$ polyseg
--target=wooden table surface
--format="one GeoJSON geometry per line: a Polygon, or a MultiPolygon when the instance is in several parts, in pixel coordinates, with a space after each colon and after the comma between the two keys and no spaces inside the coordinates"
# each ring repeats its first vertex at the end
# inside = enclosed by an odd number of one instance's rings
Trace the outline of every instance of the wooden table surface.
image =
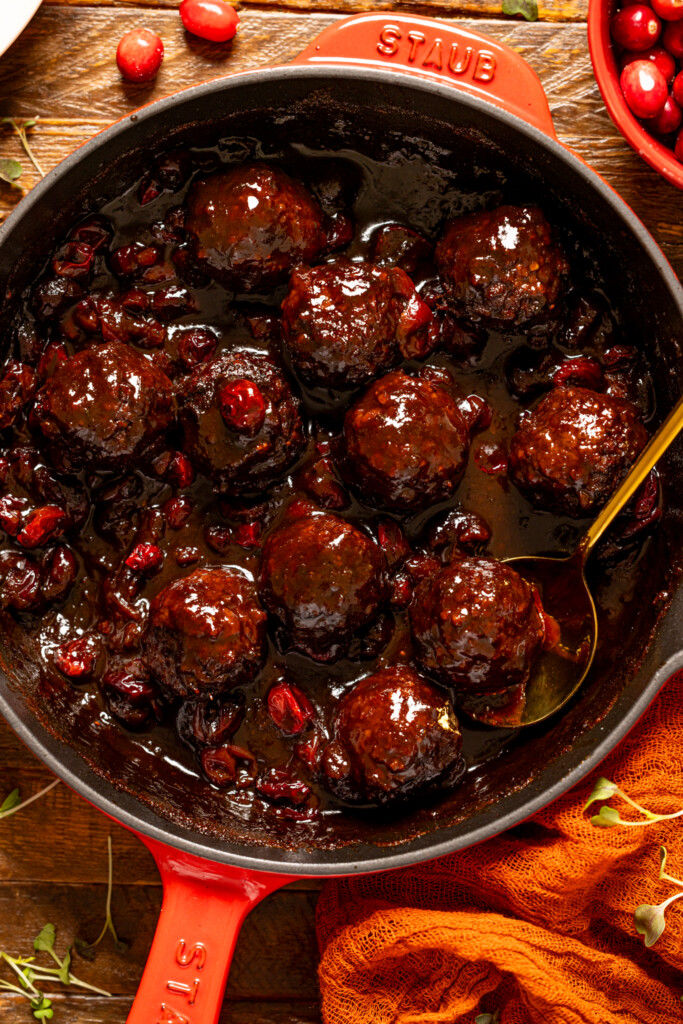
{"type": "MultiPolygon", "coordinates": [[[[572,146],[612,184],[652,231],[679,275],[683,269],[683,195],[650,170],[630,149],[610,122],[593,78],[586,41],[587,0],[539,0],[539,21],[532,23],[502,17],[498,0],[406,0],[405,4],[382,0],[268,0],[241,5],[241,29],[234,43],[219,47],[185,35],[173,0],[47,0],[21,37],[0,59],[0,116],[41,118],[31,137],[39,162],[48,170],[97,130],[151,99],[227,72],[288,61],[337,17],[369,9],[404,10],[456,19],[510,45],[528,60],[544,83],[560,139],[572,146]],[[121,34],[138,25],[147,25],[163,37],[166,57],[161,71],[153,85],[134,86],[122,83],[113,58],[121,34]]],[[[33,937],[48,920],[57,926],[60,951],[77,936],[92,941],[103,921],[107,873],[107,835],[112,833],[115,855],[114,916],[121,935],[131,945],[128,953],[117,953],[108,937],[92,963],[79,962],[78,975],[113,993],[112,999],[66,994],[55,997],[55,1020],[65,1024],[117,1024],[124,1021],[140,976],[160,906],[161,891],[154,863],[140,843],[61,786],[23,812],[0,823],[0,948],[14,955],[31,953],[33,937]]],[[[247,920],[238,945],[221,1018],[222,1024],[308,1024],[318,1021],[314,913],[318,884],[304,881],[269,897],[247,920]]],[[[26,797],[48,783],[50,776],[0,722],[0,799],[17,785],[26,797]]],[[[0,156],[20,159],[26,168],[21,182],[28,188],[38,179],[10,129],[0,129],[0,156]]],[[[33,1019],[26,1000],[0,994],[0,1022],[15,1024],[33,1019]]],[[[0,182],[0,221],[20,199],[20,192],[0,182]]]]}

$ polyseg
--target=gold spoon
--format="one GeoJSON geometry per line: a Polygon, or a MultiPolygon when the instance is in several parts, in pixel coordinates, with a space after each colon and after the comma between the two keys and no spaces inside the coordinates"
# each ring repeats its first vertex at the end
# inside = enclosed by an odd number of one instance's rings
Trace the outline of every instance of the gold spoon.
{"type": "Polygon", "coordinates": [[[643,450],[617,489],[589,528],[573,554],[564,557],[524,556],[505,559],[518,573],[538,587],[545,611],[556,620],[560,628],[560,641],[556,648],[543,652],[534,664],[527,685],[511,689],[502,699],[503,706],[497,710],[489,698],[469,698],[460,706],[471,717],[491,725],[513,728],[535,724],[551,716],[568,702],[585,680],[594,658],[598,637],[598,620],[595,604],[585,577],[586,561],[604,532],[632,497],[655,465],[683,429],[683,396],[643,450]]]}

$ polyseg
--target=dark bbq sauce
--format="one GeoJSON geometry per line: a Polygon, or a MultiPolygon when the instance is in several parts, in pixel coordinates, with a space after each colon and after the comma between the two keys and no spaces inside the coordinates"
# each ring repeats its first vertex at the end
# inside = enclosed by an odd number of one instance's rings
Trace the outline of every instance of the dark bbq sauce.
{"type": "MultiPolygon", "coordinates": [[[[140,468],[127,475],[127,486],[114,493],[122,475],[80,474],[91,507],[84,525],[64,538],[77,560],[77,577],[67,599],[38,613],[21,615],[22,626],[40,651],[44,689],[52,693],[55,706],[89,728],[96,718],[106,730],[122,730],[97,687],[105,673],[138,657],[138,638],[150,600],[170,581],[203,565],[237,566],[254,578],[258,575],[260,543],[291,500],[316,493],[297,484],[323,453],[333,459],[345,409],[359,395],[308,388],[294,380],[303,403],[307,442],[302,456],[267,494],[218,498],[204,477],[183,489],[140,468]],[[115,584],[136,541],[154,541],[164,552],[163,568],[128,598],[129,618],[116,622],[102,596],[106,585],[115,584]],[[97,662],[89,682],[73,686],[53,663],[56,647],[85,633],[97,638],[97,662]],[[181,495],[192,503],[192,511],[179,529],[162,524],[164,505],[181,495]]],[[[572,239],[564,238],[572,267],[572,285],[561,322],[512,335],[489,331],[482,345],[457,357],[438,350],[425,362],[450,371],[463,398],[474,393],[492,409],[491,424],[474,432],[466,472],[453,500],[400,520],[415,551],[429,551],[429,531],[444,511],[458,506],[483,518],[491,529],[490,541],[477,550],[498,558],[524,554],[568,552],[573,549],[589,522],[536,511],[506,478],[506,451],[519,414],[551,386],[553,373],[567,357],[590,356],[615,376],[613,385],[639,405],[646,423],[654,416],[647,366],[615,365],[614,348],[622,342],[605,298],[593,280],[585,279],[572,239]]],[[[411,639],[405,610],[386,608],[381,629],[373,626],[356,639],[347,657],[324,665],[296,652],[279,650],[271,628],[266,665],[254,682],[231,693],[243,703],[243,719],[229,743],[251,754],[256,764],[236,753],[238,784],[222,791],[226,809],[234,818],[268,815],[324,831],[326,816],[341,814],[342,804],[330,796],[306,764],[327,741],[337,701],[359,679],[379,667],[411,662],[411,639]],[[267,694],[282,679],[303,690],[316,711],[297,736],[285,737],[268,713],[267,694]],[[307,783],[313,793],[306,800],[259,795],[258,787],[272,769],[286,769],[290,783],[307,783]]],[[[112,239],[97,250],[90,291],[185,288],[195,308],[164,323],[169,338],[163,347],[131,343],[168,369],[168,351],[176,381],[180,380],[178,338],[189,327],[211,328],[217,337],[215,356],[236,346],[269,351],[284,359],[273,323],[286,289],[262,296],[233,296],[217,285],[200,281],[194,286],[175,277],[171,257],[180,240],[165,240],[163,224],[173,233],[173,209],[181,205],[190,180],[175,190],[156,188],[153,172],[101,211],[115,229],[112,239]],[[120,283],[103,255],[133,242],[160,247],[167,280],[120,283]]],[[[534,199],[495,192],[455,194],[446,172],[423,183],[421,162],[386,165],[355,154],[318,154],[298,148],[277,155],[277,164],[316,189],[326,213],[351,213],[356,227],[352,241],[340,251],[352,260],[370,259],[382,225],[401,222],[435,241],[445,212],[462,213],[485,205],[534,199]]],[[[190,730],[193,711],[156,693],[141,731],[129,732],[126,748],[145,771],[158,764],[152,789],[163,792],[164,770],[187,781],[188,803],[209,783],[202,777],[196,753],[182,738],[190,730]]],[[[590,566],[599,606],[601,645],[610,647],[635,617],[633,604],[648,541],[646,530],[621,547],[616,543],[590,566]]],[[[461,717],[467,771],[504,755],[507,746],[524,741],[520,732],[478,726],[461,717]]],[[[188,154],[191,178],[244,151],[240,140],[223,140],[220,148],[188,154]]],[[[338,513],[376,537],[378,525],[391,517],[365,506],[349,491],[349,506],[338,513]]],[[[73,302],[63,318],[61,335],[55,323],[41,331],[48,341],[72,332],[69,352],[89,344],[87,334],[73,325],[73,302]]],[[[433,263],[419,250],[410,276],[425,295],[438,277],[433,263]]],[[[41,444],[23,417],[5,434],[6,444],[41,444]]],[[[37,362],[24,330],[14,356],[29,364],[37,362]]],[[[3,550],[23,550],[3,534],[3,550]]],[[[178,436],[171,430],[167,448],[178,450],[178,436]]],[[[407,371],[418,371],[423,363],[405,362],[407,371]]],[[[36,558],[55,547],[36,548],[36,558]]]]}

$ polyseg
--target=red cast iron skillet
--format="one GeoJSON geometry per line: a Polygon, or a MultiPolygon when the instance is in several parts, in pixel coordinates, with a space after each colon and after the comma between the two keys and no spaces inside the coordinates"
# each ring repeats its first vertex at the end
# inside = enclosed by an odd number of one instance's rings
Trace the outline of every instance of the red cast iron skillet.
{"type": "MultiPolygon", "coordinates": [[[[552,223],[564,223],[578,241],[571,259],[597,268],[627,338],[647,349],[661,416],[674,404],[683,383],[683,291],[665,258],[638,219],[600,177],[556,139],[547,102],[535,73],[511,50],[455,24],[408,16],[371,14],[338,21],[307,48],[294,65],[235,75],[183,91],[130,115],[84,145],[37,185],[0,230],[0,288],[6,307],[37,273],[59,235],[79,213],[117,195],[143,172],[150,154],[173,146],[215,144],[216,137],[252,137],[303,141],[319,149],[360,151],[380,156],[389,167],[420,158],[437,174],[441,165],[457,169],[481,193],[500,185],[502,175],[528,198],[538,199],[552,223]]],[[[181,803],[181,782],[159,775],[153,754],[146,761],[120,730],[76,728],[68,698],[42,691],[34,655],[19,628],[0,623],[6,640],[0,684],[0,712],[33,752],[85,799],[140,836],[154,854],[164,882],[163,908],[149,960],[129,1021],[135,1024],[208,1024],[216,1022],[238,929],[249,909],[268,893],[297,877],[367,873],[423,861],[487,839],[528,817],[576,783],[614,747],[641,715],[667,678],[683,664],[683,562],[683,453],[679,445],[668,456],[663,478],[680,482],[665,490],[665,514],[647,552],[648,570],[617,648],[606,649],[578,698],[555,719],[529,731],[484,772],[472,771],[453,795],[389,823],[377,817],[348,825],[348,814],[331,826],[329,835],[308,838],[295,829],[279,836],[247,822],[218,821],[214,793],[195,806],[181,803]]]]}

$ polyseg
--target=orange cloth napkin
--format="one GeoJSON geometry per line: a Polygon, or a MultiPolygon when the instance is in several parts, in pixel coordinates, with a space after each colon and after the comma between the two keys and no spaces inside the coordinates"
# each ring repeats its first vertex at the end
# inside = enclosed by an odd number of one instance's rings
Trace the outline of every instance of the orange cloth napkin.
{"type": "MultiPolygon", "coordinates": [[[[499,1010],[501,1024],[663,1024],[683,1020],[683,898],[668,909],[664,935],[648,950],[634,928],[633,912],[639,904],[657,904],[678,891],[671,883],[658,880],[660,844],[668,847],[667,873],[683,878],[683,817],[641,828],[595,828],[589,819],[602,805],[582,810],[598,777],[605,776],[652,812],[669,813],[683,808],[683,672],[671,678],[650,709],[617,749],[584,781],[532,819],[481,845],[410,869],[330,881],[323,891],[318,910],[322,1011],[325,1024],[472,1024],[476,1015],[499,1010]]],[[[619,797],[608,801],[627,819],[639,818],[619,797]]]]}

